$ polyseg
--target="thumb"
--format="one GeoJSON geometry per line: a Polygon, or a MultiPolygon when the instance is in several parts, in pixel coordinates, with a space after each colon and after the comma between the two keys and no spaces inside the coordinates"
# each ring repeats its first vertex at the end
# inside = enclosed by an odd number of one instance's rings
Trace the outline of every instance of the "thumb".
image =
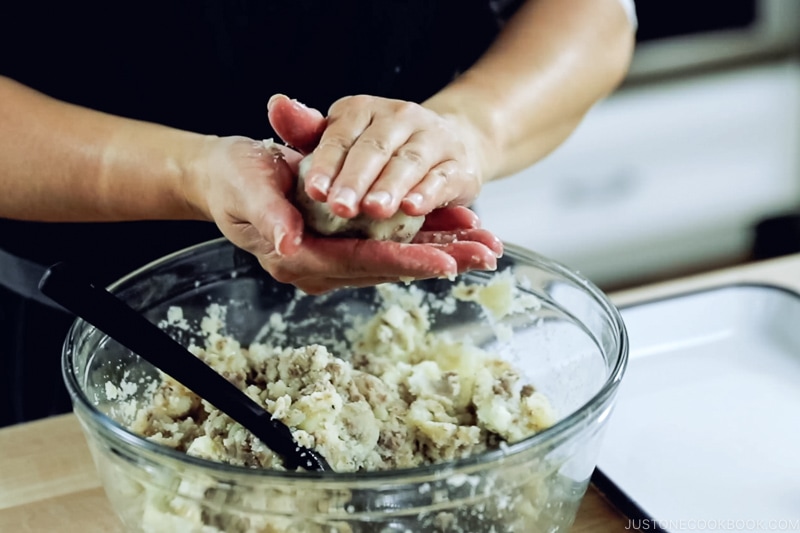
{"type": "Polygon", "coordinates": [[[275,94],[269,100],[267,106],[269,123],[285,143],[294,147],[304,154],[310,153],[317,145],[327,123],[326,119],[318,110],[310,108],[299,102],[281,94],[275,94]]]}
{"type": "MultiPolygon", "coordinates": [[[[255,194],[250,196],[249,206],[253,214],[252,223],[263,237],[272,242],[276,253],[281,256],[292,255],[298,251],[302,240],[304,225],[304,220],[292,201],[296,181],[295,174],[285,156],[286,149],[274,144],[264,155],[271,164],[271,174],[266,182],[271,185],[260,190],[261,195],[255,194]]],[[[301,157],[296,153],[290,154],[297,158],[301,157]]]]}

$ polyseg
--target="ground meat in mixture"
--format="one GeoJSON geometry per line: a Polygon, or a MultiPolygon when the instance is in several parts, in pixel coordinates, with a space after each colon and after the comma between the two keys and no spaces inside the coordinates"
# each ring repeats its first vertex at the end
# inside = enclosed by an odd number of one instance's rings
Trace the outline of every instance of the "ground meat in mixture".
{"type": "MultiPolygon", "coordinates": [[[[511,363],[462,339],[431,331],[428,306],[412,291],[394,286],[384,289],[384,305],[376,315],[350,332],[351,345],[348,353],[333,353],[321,344],[286,347],[257,342],[246,347],[224,333],[224,308],[213,304],[202,327],[206,345],[190,347],[193,352],[291,428],[296,442],[320,452],[337,472],[407,468],[460,458],[523,439],[553,424],[555,416],[546,398],[523,380],[511,363]]],[[[126,413],[129,428],[151,440],[195,456],[241,466],[283,469],[281,459],[241,426],[166,375],[146,392],[144,403],[120,405],[117,413],[126,413]]],[[[106,396],[125,398],[125,389],[109,383],[106,396]]],[[[463,299],[478,301],[480,294],[460,288],[463,299]]],[[[179,310],[170,310],[171,322],[183,319],[179,310]]]]}

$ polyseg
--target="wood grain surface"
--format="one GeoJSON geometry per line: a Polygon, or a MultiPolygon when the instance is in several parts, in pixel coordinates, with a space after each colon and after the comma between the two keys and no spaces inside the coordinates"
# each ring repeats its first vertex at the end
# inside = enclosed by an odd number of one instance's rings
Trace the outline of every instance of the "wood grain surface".
{"type": "MultiPolygon", "coordinates": [[[[120,533],[124,531],[106,499],[78,421],[74,415],[67,414],[0,430],[0,532],[26,533],[31,532],[51,532],[120,533]]],[[[627,521],[591,487],[583,501],[573,530],[577,532],[609,532],[622,530],[627,521]]]]}

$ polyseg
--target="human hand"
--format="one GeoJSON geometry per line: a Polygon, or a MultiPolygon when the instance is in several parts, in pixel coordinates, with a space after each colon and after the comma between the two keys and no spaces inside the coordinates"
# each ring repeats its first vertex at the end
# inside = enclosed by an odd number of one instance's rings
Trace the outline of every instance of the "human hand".
{"type": "Polygon", "coordinates": [[[326,119],[321,114],[281,95],[274,95],[268,105],[270,122],[284,141],[305,153],[314,150],[314,158],[306,180],[306,193],[315,200],[328,202],[333,213],[348,219],[362,212],[373,218],[381,219],[390,217],[399,209],[411,216],[424,215],[441,206],[469,204],[477,197],[481,186],[480,166],[481,148],[477,135],[464,125],[417,104],[403,101],[363,95],[342,98],[332,105],[326,119]],[[311,116],[315,117],[303,127],[296,119],[311,116]]]}
{"type": "Polygon", "coordinates": [[[302,154],[276,144],[269,148],[264,143],[241,137],[210,138],[194,166],[185,187],[186,199],[208,218],[214,220],[222,232],[232,243],[254,254],[263,268],[279,281],[292,284],[309,293],[319,293],[345,286],[362,286],[403,279],[419,279],[451,276],[470,269],[494,269],[502,248],[501,242],[489,232],[479,229],[477,217],[466,208],[451,208],[439,210],[427,218],[422,230],[410,244],[361,239],[318,237],[304,232],[304,220],[291,201],[297,167],[302,154]]]}
{"type": "Polygon", "coordinates": [[[376,285],[381,283],[440,277],[451,277],[469,270],[496,270],[498,256],[502,253],[502,243],[491,233],[477,227],[477,217],[468,208],[454,207],[439,210],[427,217],[424,225],[411,243],[404,243],[357,238],[321,237],[305,234],[299,251],[290,257],[276,257],[272,254],[257,255],[263,267],[279,281],[294,284],[309,294],[317,294],[341,287],[359,287],[376,285]]]}

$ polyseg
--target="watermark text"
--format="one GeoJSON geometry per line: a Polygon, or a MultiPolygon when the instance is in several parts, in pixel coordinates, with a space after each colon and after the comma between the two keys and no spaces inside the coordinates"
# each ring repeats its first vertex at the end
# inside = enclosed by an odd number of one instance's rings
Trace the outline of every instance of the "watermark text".
{"type": "Polygon", "coordinates": [[[800,531],[800,519],[758,519],[754,520],[742,519],[723,519],[717,520],[705,519],[667,520],[645,519],[629,519],[624,529],[628,530],[641,531],[656,530],[677,531],[800,531]]]}

